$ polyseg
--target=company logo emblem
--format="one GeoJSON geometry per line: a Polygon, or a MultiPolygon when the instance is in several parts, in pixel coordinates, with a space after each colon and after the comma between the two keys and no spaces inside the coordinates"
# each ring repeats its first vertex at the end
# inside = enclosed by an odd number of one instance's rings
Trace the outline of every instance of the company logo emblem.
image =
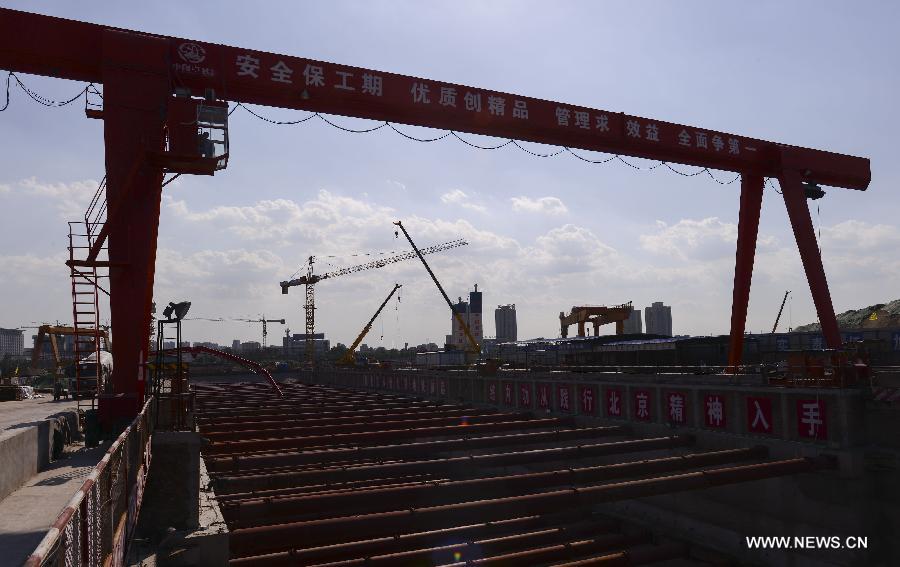
{"type": "Polygon", "coordinates": [[[186,62],[194,64],[199,64],[205,60],[206,53],[203,47],[194,43],[181,43],[178,48],[178,55],[186,62]]]}

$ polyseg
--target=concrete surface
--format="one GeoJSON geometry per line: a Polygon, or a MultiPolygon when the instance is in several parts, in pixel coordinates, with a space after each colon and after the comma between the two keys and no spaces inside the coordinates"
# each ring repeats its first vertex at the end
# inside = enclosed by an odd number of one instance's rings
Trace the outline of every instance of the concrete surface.
{"type": "MultiPolygon", "coordinates": [[[[199,459],[199,492],[192,501],[179,503],[185,509],[177,514],[198,509],[198,525],[197,529],[175,529],[169,526],[167,512],[172,511],[172,503],[166,499],[154,499],[149,491],[152,484],[148,484],[137,530],[126,563],[131,566],[150,567],[227,566],[229,557],[228,530],[210,482],[204,461],[199,459]]],[[[152,476],[159,464],[158,453],[154,453],[154,460],[151,468],[151,483],[184,483],[189,490],[193,490],[194,474],[184,477],[181,470],[167,469],[167,474],[152,476]]],[[[171,436],[154,445],[153,452],[159,447],[178,445],[189,450],[196,442],[196,434],[184,433],[175,434],[158,432],[153,436],[171,436]]]]}
{"type": "Polygon", "coordinates": [[[68,404],[39,403],[43,400],[27,400],[19,402],[5,402],[0,405],[0,416],[4,428],[0,434],[0,500],[11,494],[36,474],[44,469],[62,453],[65,445],[81,438],[75,408],[68,404]]]}
{"type": "Polygon", "coordinates": [[[12,433],[12,430],[34,425],[52,415],[64,411],[75,411],[77,407],[75,400],[62,400],[58,402],[53,401],[51,394],[42,394],[48,397],[36,399],[17,401],[0,402],[0,439],[12,433]]]}
{"type": "Polygon", "coordinates": [[[103,443],[99,447],[85,448],[80,444],[73,444],[67,449],[62,458],[54,462],[0,502],[0,567],[20,566],[31,552],[35,549],[50,527],[108,449],[109,443],[103,443]]]}
{"type": "Polygon", "coordinates": [[[162,532],[171,527],[180,530],[195,530],[199,525],[200,459],[201,437],[195,432],[174,432],[156,431],[153,435],[151,451],[152,457],[140,520],[145,532],[162,532]]]}

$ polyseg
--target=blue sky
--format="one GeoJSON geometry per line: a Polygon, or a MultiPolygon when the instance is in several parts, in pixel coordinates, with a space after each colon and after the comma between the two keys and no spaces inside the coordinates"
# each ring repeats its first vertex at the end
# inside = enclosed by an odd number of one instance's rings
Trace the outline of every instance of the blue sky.
{"type": "MultiPolygon", "coordinates": [[[[193,300],[192,315],[208,317],[285,317],[294,333],[303,329],[301,289],[283,297],[276,283],[294,273],[308,255],[337,255],[401,249],[389,222],[401,218],[421,246],[464,237],[471,245],[431,257],[432,266],[453,298],[480,284],[486,307],[517,303],[520,337],[557,336],[559,312],[579,303],[610,304],[632,300],[639,308],[660,300],[672,306],[675,333],[716,334],[729,330],[739,184],[723,186],[704,176],[682,178],[662,168],[638,172],[618,162],[590,166],[566,154],[540,160],[512,147],[482,152],[451,138],[431,144],[414,143],[386,129],[370,134],[347,134],[314,119],[300,126],[271,126],[239,109],[231,118],[231,165],[213,178],[183,177],[164,189],[155,300],[193,300]]],[[[452,8],[437,2],[153,2],[1,2],[5,7],[455,82],[871,158],[873,182],[867,192],[834,189],[812,206],[836,311],[895,299],[900,269],[896,149],[899,40],[893,26],[900,18],[900,8],[890,2],[754,2],[456,2],[452,8]]],[[[0,208],[2,327],[72,319],[65,256],[66,221],[80,216],[103,174],[102,123],[85,119],[79,104],[59,109],[42,108],[13,87],[10,109],[0,114],[0,208]]],[[[404,284],[401,303],[387,310],[366,341],[378,347],[441,340],[450,328],[449,312],[419,263],[407,263],[324,282],[318,287],[318,329],[336,341],[349,343],[396,281],[404,284]]],[[[784,290],[794,290],[784,320],[795,325],[815,321],[815,313],[780,195],[766,189],[748,321],[750,331],[770,329],[784,290]]],[[[188,340],[259,340],[259,328],[248,324],[192,321],[185,330],[188,340]]],[[[77,83],[22,75],[28,85],[49,98],[65,98],[83,87],[77,83]]],[[[288,121],[305,115],[297,112],[255,107],[264,116],[288,121]]],[[[434,130],[399,126],[407,134],[430,136],[434,130]]],[[[369,122],[336,117],[339,124],[361,128],[369,122]]],[[[495,139],[463,135],[467,140],[490,145],[495,139]]],[[[355,258],[328,260],[335,266],[351,265],[355,258]]],[[[274,326],[268,339],[277,341],[283,327],[274,326]]],[[[493,334],[493,316],[487,316],[486,334],[493,334]]],[[[734,174],[714,172],[724,182],[734,174]]]]}

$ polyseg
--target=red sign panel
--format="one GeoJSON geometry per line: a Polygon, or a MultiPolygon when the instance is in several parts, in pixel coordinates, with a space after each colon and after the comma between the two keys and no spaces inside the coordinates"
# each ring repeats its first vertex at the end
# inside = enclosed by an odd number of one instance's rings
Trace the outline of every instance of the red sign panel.
{"type": "Polygon", "coordinates": [[[518,407],[527,408],[532,408],[532,400],[531,395],[532,387],[530,382],[524,382],[519,384],[519,392],[518,407]]]}
{"type": "Polygon", "coordinates": [[[498,387],[497,382],[489,382],[487,385],[487,402],[496,404],[498,401],[498,387]]]}
{"type": "Polygon", "coordinates": [[[558,411],[567,412],[573,411],[572,389],[571,385],[565,384],[559,384],[557,387],[557,407],[558,411]]]}
{"type": "Polygon", "coordinates": [[[205,43],[172,39],[171,44],[172,70],[179,84],[198,87],[197,96],[207,87],[226,94],[230,99],[265,105],[390,121],[528,140],[536,142],[712,166],[723,164],[722,169],[738,170],[770,160],[769,143],[726,133],[629,115],[467,86],[296,57],[205,43]]]}
{"type": "Polygon", "coordinates": [[[594,386],[586,385],[581,385],[579,388],[579,403],[580,413],[586,415],[594,415],[596,410],[596,391],[594,386]]]}
{"type": "Polygon", "coordinates": [[[687,410],[686,395],[682,392],[670,392],[666,394],[667,417],[668,422],[678,425],[684,425],[687,420],[687,410]]]}
{"type": "Polygon", "coordinates": [[[726,428],[726,408],[725,397],[719,394],[708,394],[705,396],[704,411],[704,422],[707,428],[722,429],[726,428]]]}
{"type": "Polygon", "coordinates": [[[771,434],[774,432],[773,425],[774,427],[772,408],[772,402],[770,398],[756,397],[747,397],[747,428],[749,432],[771,434]]]}
{"type": "Polygon", "coordinates": [[[537,386],[537,404],[539,409],[547,410],[551,409],[551,392],[550,385],[545,383],[539,383],[537,386]]]}
{"type": "Polygon", "coordinates": [[[622,417],[623,411],[622,393],[621,389],[611,388],[606,390],[606,416],[616,418],[622,417]]]}
{"type": "Polygon", "coordinates": [[[806,400],[797,400],[796,404],[798,437],[817,440],[823,440],[827,439],[827,422],[826,401],[818,399],[808,399],[806,400]]]}
{"type": "Polygon", "coordinates": [[[640,421],[652,421],[651,391],[641,389],[639,390],[634,390],[633,395],[634,406],[633,419],[640,421]]]}
{"type": "Polygon", "coordinates": [[[503,399],[504,405],[509,406],[515,406],[514,385],[512,381],[507,381],[503,383],[503,399]]]}

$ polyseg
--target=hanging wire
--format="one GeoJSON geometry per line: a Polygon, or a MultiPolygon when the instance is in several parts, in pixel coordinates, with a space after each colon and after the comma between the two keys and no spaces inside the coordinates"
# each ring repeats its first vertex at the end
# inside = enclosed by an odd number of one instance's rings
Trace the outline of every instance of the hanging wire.
{"type": "MultiPolygon", "coordinates": [[[[605,164],[617,160],[630,168],[640,171],[652,171],[663,166],[675,174],[685,177],[693,177],[704,174],[720,185],[730,185],[740,179],[740,173],[730,180],[722,180],[716,177],[709,168],[704,167],[690,173],[678,170],[666,161],[659,161],[647,167],[637,165],[625,159],[622,155],[614,154],[606,158],[594,160],[582,156],[565,146],[556,151],[541,153],[528,149],[516,140],[511,138],[492,146],[477,144],[464,138],[452,129],[432,138],[422,138],[405,133],[390,122],[384,121],[370,128],[356,129],[343,126],[327,118],[319,112],[313,112],[300,119],[288,121],[276,120],[263,115],[238,101],[228,113],[229,117],[240,108],[259,120],[274,125],[297,125],[305,123],[314,118],[318,118],[330,126],[348,133],[371,133],[387,127],[403,137],[416,142],[427,143],[439,141],[451,136],[466,145],[480,150],[497,150],[511,145],[533,157],[548,158],[567,153],[582,162],[597,165],[605,164]]],[[[84,96],[87,104],[87,95],[91,94],[103,98],[102,92],[91,82],[74,96],[62,101],[55,101],[39,94],[27,87],[14,72],[8,72],[6,83],[6,96],[1,112],[9,108],[11,84],[13,80],[35,101],[44,106],[51,107],[60,107],[68,105],[84,96]]],[[[771,179],[766,179],[767,183],[771,183],[771,179]]],[[[782,193],[773,186],[776,192],[782,193]]],[[[173,176],[167,183],[175,179],[173,176]]]]}

